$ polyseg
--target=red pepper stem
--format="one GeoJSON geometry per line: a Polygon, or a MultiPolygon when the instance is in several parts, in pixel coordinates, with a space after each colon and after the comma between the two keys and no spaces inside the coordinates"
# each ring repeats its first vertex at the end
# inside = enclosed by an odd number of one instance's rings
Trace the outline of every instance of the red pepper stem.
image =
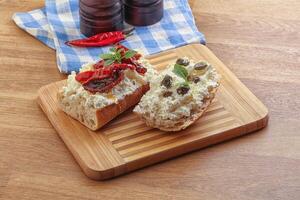
{"type": "Polygon", "coordinates": [[[133,35],[133,32],[131,32],[127,34],[124,34],[124,37],[127,38],[133,35]]]}

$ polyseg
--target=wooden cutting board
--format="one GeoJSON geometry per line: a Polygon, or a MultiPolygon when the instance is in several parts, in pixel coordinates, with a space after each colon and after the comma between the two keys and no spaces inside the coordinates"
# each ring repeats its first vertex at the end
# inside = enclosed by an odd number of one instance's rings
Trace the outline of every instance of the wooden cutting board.
{"type": "Polygon", "coordinates": [[[161,161],[198,149],[255,131],[266,126],[268,121],[268,113],[267,109],[236,77],[208,48],[199,44],[190,45],[171,50],[149,57],[150,62],[160,70],[179,57],[187,56],[195,60],[199,60],[204,59],[213,64],[218,71],[222,76],[221,84],[215,99],[206,112],[196,123],[184,131],[175,133],[169,133],[149,128],[134,115],[130,110],[115,119],[97,132],[91,131],[81,124],[67,115],[59,109],[56,98],[57,91],[66,81],[61,81],[42,87],[39,91],[38,101],[41,107],[58,133],[77,161],[86,175],[91,178],[97,180],[108,179],[161,161]]]}

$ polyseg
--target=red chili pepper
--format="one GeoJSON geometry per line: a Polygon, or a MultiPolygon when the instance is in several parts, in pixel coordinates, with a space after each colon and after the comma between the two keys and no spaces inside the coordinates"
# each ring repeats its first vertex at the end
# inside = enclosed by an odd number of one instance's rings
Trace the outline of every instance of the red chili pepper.
{"type": "Polygon", "coordinates": [[[121,31],[114,31],[116,32],[111,32],[101,33],[88,38],[75,40],[71,41],[68,41],[64,44],[80,47],[99,47],[111,45],[119,42],[123,40],[128,36],[121,31]]]}

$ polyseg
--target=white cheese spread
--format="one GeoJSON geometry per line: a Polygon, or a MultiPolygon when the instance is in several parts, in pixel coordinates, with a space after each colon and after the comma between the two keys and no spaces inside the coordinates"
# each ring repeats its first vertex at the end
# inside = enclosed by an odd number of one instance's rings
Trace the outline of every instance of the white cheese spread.
{"type": "MultiPolygon", "coordinates": [[[[75,78],[77,73],[72,72],[68,77],[66,86],[63,87],[60,92],[64,96],[62,104],[67,104],[78,105],[76,106],[69,106],[76,108],[79,104],[83,104],[82,106],[89,108],[96,109],[100,109],[109,105],[116,103],[121,100],[127,95],[131,94],[138,88],[146,84],[154,77],[157,72],[153,69],[152,65],[146,60],[142,58],[138,61],[148,70],[143,76],[135,71],[128,69],[124,71],[124,79],[120,83],[113,87],[109,93],[97,93],[93,94],[83,88],[83,87],[75,78]]],[[[81,72],[89,70],[92,70],[94,63],[89,63],[82,66],[80,70],[81,72]]]]}
{"type": "Polygon", "coordinates": [[[134,111],[148,121],[157,126],[173,126],[180,120],[189,118],[193,113],[195,111],[199,110],[203,104],[204,99],[210,95],[209,91],[214,88],[218,87],[220,77],[214,68],[209,63],[202,61],[206,66],[205,70],[195,70],[195,62],[186,58],[182,58],[189,62],[185,68],[188,73],[188,79],[193,79],[197,78],[197,81],[191,80],[187,82],[187,80],[173,72],[175,64],[169,65],[166,70],[162,71],[159,75],[150,80],[150,89],[142,98],[139,104],[135,107],[134,111]],[[189,90],[184,94],[179,94],[178,89],[183,83],[188,84],[189,90]],[[167,76],[171,77],[171,86],[166,86],[162,84],[163,80],[167,76]]]}

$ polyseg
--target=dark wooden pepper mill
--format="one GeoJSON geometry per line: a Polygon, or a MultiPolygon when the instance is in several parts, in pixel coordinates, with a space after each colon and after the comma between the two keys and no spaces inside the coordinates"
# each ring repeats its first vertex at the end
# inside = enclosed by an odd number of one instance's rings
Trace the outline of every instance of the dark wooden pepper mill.
{"type": "Polygon", "coordinates": [[[79,4],[80,6],[79,12],[80,14],[80,29],[83,34],[88,37],[92,36],[99,33],[104,32],[114,31],[123,29],[123,8],[121,0],[80,0],[79,4]]]}
{"type": "Polygon", "coordinates": [[[158,22],[162,19],[163,16],[164,6],[163,0],[123,0],[124,12],[125,21],[129,24],[136,26],[145,26],[154,24],[158,22]]]}

